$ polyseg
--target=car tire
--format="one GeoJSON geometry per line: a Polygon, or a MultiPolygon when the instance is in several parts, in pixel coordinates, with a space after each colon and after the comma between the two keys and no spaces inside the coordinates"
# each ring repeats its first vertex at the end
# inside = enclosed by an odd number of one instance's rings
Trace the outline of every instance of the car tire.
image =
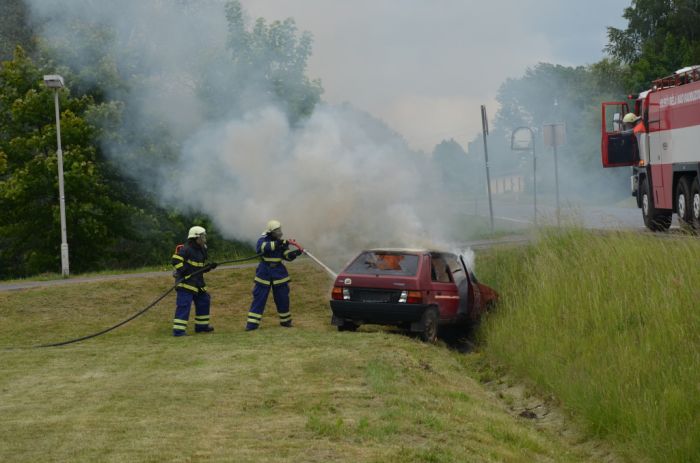
{"type": "Polygon", "coordinates": [[[676,194],[676,210],[681,228],[688,229],[692,227],[692,204],[691,188],[689,178],[690,177],[684,176],[679,179],[676,194]]]}
{"type": "Polygon", "coordinates": [[[430,343],[435,343],[437,339],[437,335],[439,318],[439,313],[436,307],[430,307],[425,310],[421,319],[422,330],[420,336],[422,341],[430,343]]]}
{"type": "Polygon", "coordinates": [[[649,230],[656,231],[665,231],[669,229],[671,224],[672,214],[657,211],[653,203],[653,199],[650,194],[648,179],[644,179],[640,187],[643,217],[645,225],[649,230]]]}
{"type": "Polygon", "coordinates": [[[359,326],[354,323],[345,321],[342,325],[337,326],[337,330],[340,332],[348,331],[350,332],[356,332],[359,326]]]}

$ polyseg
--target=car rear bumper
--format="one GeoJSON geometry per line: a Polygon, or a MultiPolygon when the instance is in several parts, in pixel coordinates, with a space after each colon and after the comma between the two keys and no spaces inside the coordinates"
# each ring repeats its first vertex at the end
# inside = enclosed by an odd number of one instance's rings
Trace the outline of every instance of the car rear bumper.
{"type": "Polygon", "coordinates": [[[330,304],[333,314],[333,324],[341,324],[345,321],[351,321],[361,324],[371,324],[394,325],[406,323],[413,323],[420,320],[424,312],[429,306],[424,304],[390,303],[375,303],[331,300],[330,304]]]}

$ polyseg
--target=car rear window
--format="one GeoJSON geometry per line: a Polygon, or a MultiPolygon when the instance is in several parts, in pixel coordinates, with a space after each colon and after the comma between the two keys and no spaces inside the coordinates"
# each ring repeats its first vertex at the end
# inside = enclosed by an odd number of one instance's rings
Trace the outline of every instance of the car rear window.
{"type": "Polygon", "coordinates": [[[346,273],[355,274],[387,275],[402,276],[416,276],[419,259],[417,255],[411,254],[392,252],[369,251],[361,253],[346,269],[346,273]]]}

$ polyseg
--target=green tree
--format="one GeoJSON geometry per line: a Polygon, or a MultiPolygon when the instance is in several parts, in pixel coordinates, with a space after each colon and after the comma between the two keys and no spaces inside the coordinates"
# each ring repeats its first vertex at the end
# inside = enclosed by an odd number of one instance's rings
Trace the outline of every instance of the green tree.
{"type": "MultiPolygon", "coordinates": [[[[45,71],[28,57],[19,47],[13,60],[4,62],[0,68],[0,208],[3,212],[3,220],[0,224],[0,277],[24,275],[59,269],[60,224],[57,178],[56,136],[53,94],[43,83],[42,77],[45,71]]],[[[116,172],[103,158],[97,142],[100,131],[88,121],[93,113],[104,109],[89,95],[74,96],[67,87],[59,92],[61,109],[61,135],[64,152],[64,166],[68,235],[72,270],[81,271],[127,261],[123,251],[129,251],[129,243],[138,242],[142,238],[133,225],[139,217],[141,221],[154,220],[143,211],[124,201],[124,189],[120,187],[121,179],[116,172]]],[[[143,256],[136,254],[137,264],[143,265],[143,256]]]]}
{"type": "Polygon", "coordinates": [[[11,60],[16,46],[21,46],[26,50],[31,50],[33,47],[32,29],[29,20],[29,10],[24,0],[3,0],[0,4],[0,61],[11,60]]]}
{"type": "Polygon", "coordinates": [[[251,99],[255,105],[261,105],[260,97],[268,98],[270,102],[283,104],[292,123],[310,115],[318,102],[323,91],[320,80],[310,80],[306,74],[308,59],[312,52],[312,35],[307,32],[299,33],[294,20],[290,18],[268,24],[263,18],[258,18],[252,27],[248,25],[245,12],[238,0],[226,2],[225,7],[228,29],[227,47],[230,53],[232,65],[227,81],[231,85],[226,89],[204,85],[202,89],[203,93],[209,92],[209,97],[220,99],[222,93],[228,93],[233,105],[243,111],[247,110],[251,99]]]}
{"type": "Polygon", "coordinates": [[[652,80],[672,74],[675,70],[690,65],[700,63],[700,0],[633,0],[631,6],[625,9],[623,16],[628,22],[626,29],[608,28],[609,43],[605,49],[612,57],[628,67],[623,81],[630,91],[640,91],[648,89],[652,80]]]}

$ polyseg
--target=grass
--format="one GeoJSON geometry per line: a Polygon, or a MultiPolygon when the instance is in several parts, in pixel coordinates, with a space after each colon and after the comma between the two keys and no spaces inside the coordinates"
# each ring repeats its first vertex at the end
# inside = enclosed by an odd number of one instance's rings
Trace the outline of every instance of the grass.
{"type": "MultiPolygon", "coordinates": [[[[218,270],[207,275],[212,294],[214,334],[174,339],[170,333],[174,299],[172,295],[143,317],[105,336],[61,348],[0,350],[0,462],[120,462],[124,461],[213,462],[465,462],[596,461],[561,436],[510,414],[504,404],[474,378],[479,354],[464,355],[381,329],[339,334],[329,325],[328,277],[305,261],[291,266],[293,278],[292,305],[295,329],[280,328],[273,308],[268,306],[261,331],[243,333],[254,269],[218,270]]],[[[172,284],[168,277],[100,282],[0,293],[0,346],[28,346],[71,338],[102,329],[142,308],[172,284]]]]}
{"type": "Polygon", "coordinates": [[[574,228],[563,231],[545,231],[538,244],[525,248],[493,251],[479,263],[480,277],[501,289],[502,302],[496,314],[484,324],[483,334],[488,355],[533,383],[543,392],[557,396],[567,409],[583,418],[590,433],[618,443],[632,460],[634,455],[646,455],[653,461],[674,462],[698,461],[700,453],[700,299],[700,240],[692,237],[668,238],[630,233],[597,234],[574,228]]]}

